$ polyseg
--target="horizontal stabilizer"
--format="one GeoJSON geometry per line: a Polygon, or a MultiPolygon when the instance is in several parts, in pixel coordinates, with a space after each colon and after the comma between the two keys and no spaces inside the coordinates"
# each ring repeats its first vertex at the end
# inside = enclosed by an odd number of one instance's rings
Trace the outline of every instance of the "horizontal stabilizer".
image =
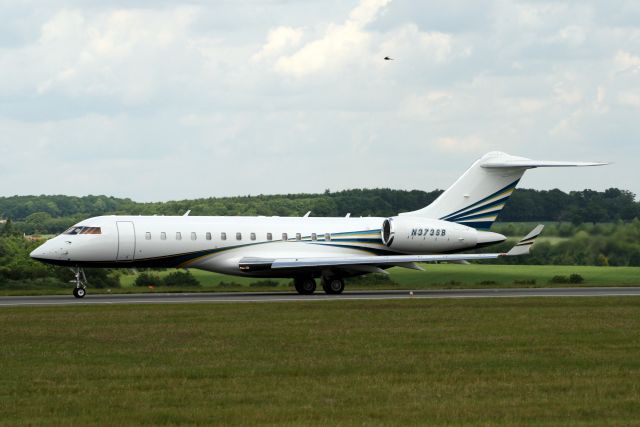
{"type": "Polygon", "coordinates": [[[553,161],[535,160],[520,158],[508,158],[506,159],[501,159],[491,160],[481,164],[482,168],[496,169],[505,168],[523,168],[554,167],[576,167],[599,166],[606,165],[609,163],[601,162],[587,162],[565,161],[553,161]]]}
{"type": "Polygon", "coordinates": [[[509,256],[516,256],[525,255],[529,254],[531,248],[535,240],[541,233],[544,227],[545,226],[540,224],[535,227],[531,232],[517,243],[506,255],[509,256]]]}

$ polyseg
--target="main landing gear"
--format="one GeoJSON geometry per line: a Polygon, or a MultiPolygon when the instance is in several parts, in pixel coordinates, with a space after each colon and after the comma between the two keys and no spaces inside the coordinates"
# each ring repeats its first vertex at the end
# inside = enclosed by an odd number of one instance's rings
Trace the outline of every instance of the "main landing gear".
{"type": "MultiPolygon", "coordinates": [[[[341,294],[344,289],[344,280],[336,277],[322,277],[322,288],[326,294],[334,295],[341,294]]],[[[316,280],[310,277],[306,277],[302,278],[294,278],[294,285],[297,292],[302,295],[310,295],[314,293],[316,289],[316,280]]]]}
{"type": "Polygon", "coordinates": [[[73,295],[77,298],[83,298],[86,294],[87,280],[83,269],[77,267],[73,269],[75,275],[75,279],[70,282],[75,283],[75,287],[73,291],[73,295]]]}
{"type": "Polygon", "coordinates": [[[310,295],[314,293],[316,289],[316,284],[315,279],[311,278],[294,278],[294,285],[297,292],[302,295],[310,295]]]}
{"type": "Polygon", "coordinates": [[[343,279],[339,278],[327,278],[323,277],[322,281],[322,285],[323,289],[326,294],[336,294],[334,295],[340,294],[343,292],[345,284],[343,279]]]}

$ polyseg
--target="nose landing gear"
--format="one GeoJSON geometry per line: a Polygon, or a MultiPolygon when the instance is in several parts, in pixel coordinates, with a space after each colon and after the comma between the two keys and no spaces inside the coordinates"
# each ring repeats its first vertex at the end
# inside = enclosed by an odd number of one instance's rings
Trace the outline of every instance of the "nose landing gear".
{"type": "Polygon", "coordinates": [[[73,295],[77,298],[83,298],[86,294],[87,280],[84,272],[82,268],[77,267],[73,269],[75,275],[75,279],[70,282],[75,283],[75,287],[73,291],[73,295]]]}

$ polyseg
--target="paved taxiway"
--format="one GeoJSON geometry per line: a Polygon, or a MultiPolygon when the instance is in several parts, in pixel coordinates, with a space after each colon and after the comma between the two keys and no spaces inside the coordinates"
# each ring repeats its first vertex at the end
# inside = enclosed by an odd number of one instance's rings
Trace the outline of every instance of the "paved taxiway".
{"type": "Polygon", "coordinates": [[[581,288],[530,288],[496,289],[432,290],[403,291],[390,290],[386,291],[358,291],[346,292],[341,295],[328,295],[321,293],[305,296],[294,293],[283,292],[263,293],[172,293],[144,294],[121,294],[117,295],[103,294],[88,294],[84,299],[77,299],[72,296],[20,296],[0,297],[0,307],[25,306],[88,305],[115,304],[152,304],[175,303],[240,303],[273,302],[323,301],[332,300],[382,300],[415,299],[493,298],[546,297],[592,297],[615,296],[640,296],[640,287],[583,287],[581,288]]]}

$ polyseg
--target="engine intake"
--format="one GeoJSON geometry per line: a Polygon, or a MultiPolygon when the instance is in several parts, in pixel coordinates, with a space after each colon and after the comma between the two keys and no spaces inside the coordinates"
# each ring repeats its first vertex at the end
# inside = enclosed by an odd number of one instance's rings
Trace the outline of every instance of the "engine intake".
{"type": "Polygon", "coordinates": [[[388,218],[384,220],[382,228],[382,241],[385,245],[390,247],[393,242],[395,234],[395,229],[393,223],[393,218],[388,218]]]}

